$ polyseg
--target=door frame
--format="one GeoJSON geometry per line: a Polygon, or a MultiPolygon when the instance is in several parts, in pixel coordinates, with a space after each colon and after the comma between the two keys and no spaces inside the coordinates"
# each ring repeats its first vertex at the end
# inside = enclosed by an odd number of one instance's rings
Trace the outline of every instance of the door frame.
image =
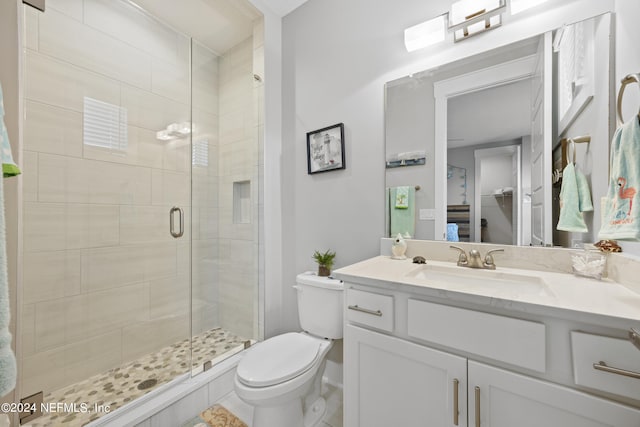
{"type": "Polygon", "coordinates": [[[435,207],[434,240],[446,240],[447,196],[447,124],[448,116],[447,107],[449,98],[524,80],[533,77],[535,69],[536,55],[531,55],[509,61],[486,68],[434,83],[435,111],[435,143],[434,152],[435,188],[434,201],[435,207]]]}

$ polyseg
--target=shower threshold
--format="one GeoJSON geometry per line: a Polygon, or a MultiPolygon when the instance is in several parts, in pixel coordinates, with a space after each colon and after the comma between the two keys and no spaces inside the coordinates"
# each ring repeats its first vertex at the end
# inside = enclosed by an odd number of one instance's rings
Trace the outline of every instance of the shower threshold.
{"type": "Polygon", "coordinates": [[[67,412],[49,412],[25,425],[30,427],[75,426],[84,425],[101,417],[148,393],[190,371],[194,374],[203,371],[203,365],[207,362],[216,363],[242,350],[248,340],[221,328],[215,328],[195,336],[190,340],[184,340],[97,375],[46,394],[44,398],[45,405],[49,404],[56,409],[70,410],[67,412]],[[188,362],[190,349],[192,353],[192,362],[190,367],[188,362]]]}

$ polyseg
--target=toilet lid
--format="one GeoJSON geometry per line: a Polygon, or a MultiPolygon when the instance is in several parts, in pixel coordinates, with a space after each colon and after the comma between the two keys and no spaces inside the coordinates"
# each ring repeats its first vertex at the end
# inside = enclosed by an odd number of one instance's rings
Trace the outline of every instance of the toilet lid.
{"type": "Polygon", "coordinates": [[[299,375],[308,370],[318,358],[321,344],[315,339],[301,333],[286,333],[266,340],[250,348],[240,362],[237,368],[238,380],[247,385],[257,387],[263,387],[282,383],[299,375]]]}

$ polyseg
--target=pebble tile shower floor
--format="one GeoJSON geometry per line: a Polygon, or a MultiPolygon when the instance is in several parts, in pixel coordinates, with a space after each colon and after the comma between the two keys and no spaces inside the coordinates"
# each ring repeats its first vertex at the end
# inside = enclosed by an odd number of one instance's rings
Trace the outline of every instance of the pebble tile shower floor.
{"type": "MultiPolygon", "coordinates": [[[[187,372],[190,348],[191,344],[190,340],[184,340],[121,366],[44,395],[44,402],[76,404],[87,403],[92,410],[94,404],[105,405],[112,411],[145,394],[187,372]],[[155,384],[138,387],[142,382],[156,380],[155,384]]],[[[192,369],[205,363],[243,345],[246,339],[217,327],[193,338],[193,352],[192,369]]],[[[77,411],[68,413],[62,412],[45,414],[25,425],[32,427],[51,427],[56,426],[69,427],[81,426],[103,415],[90,410],[86,412],[77,411]]]]}

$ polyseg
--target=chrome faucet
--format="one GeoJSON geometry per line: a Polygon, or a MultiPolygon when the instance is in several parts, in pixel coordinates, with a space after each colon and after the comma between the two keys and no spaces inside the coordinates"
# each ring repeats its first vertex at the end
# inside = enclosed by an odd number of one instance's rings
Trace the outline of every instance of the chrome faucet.
{"type": "Polygon", "coordinates": [[[459,251],[459,255],[457,265],[472,268],[478,268],[494,270],[497,268],[492,254],[496,252],[503,252],[505,249],[494,249],[487,252],[483,261],[479,251],[475,249],[470,249],[468,256],[461,247],[451,245],[450,248],[459,251]]]}

